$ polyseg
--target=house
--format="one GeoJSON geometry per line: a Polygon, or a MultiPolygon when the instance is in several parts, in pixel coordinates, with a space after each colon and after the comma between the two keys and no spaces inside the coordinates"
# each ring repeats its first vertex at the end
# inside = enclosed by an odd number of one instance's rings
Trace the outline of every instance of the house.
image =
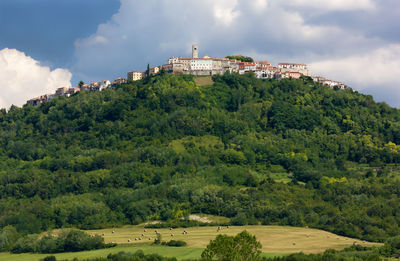
{"type": "Polygon", "coordinates": [[[306,64],[292,63],[278,63],[278,68],[283,72],[298,72],[306,76],[310,76],[310,74],[309,72],[306,64]]]}
{"type": "Polygon", "coordinates": [[[70,89],[69,87],[65,94],[66,97],[69,97],[74,94],[78,92],[80,92],[80,88],[78,87],[71,87],[70,89]]]}
{"type": "Polygon", "coordinates": [[[142,79],[143,77],[143,73],[139,71],[131,71],[127,73],[127,80],[130,81],[137,81],[142,79]]]}
{"type": "Polygon", "coordinates": [[[90,85],[88,84],[84,84],[80,87],[81,91],[90,91],[90,85]]]}
{"type": "Polygon", "coordinates": [[[302,73],[293,71],[285,71],[281,73],[281,78],[285,78],[298,79],[303,75],[302,73]]]}
{"type": "Polygon", "coordinates": [[[274,70],[266,69],[259,69],[255,71],[256,78],[263,79],[270,79],[274,78],[275,72],[274,70]]]}
{"type": "Polygon", "coordinates": [[[120,77],[115,79],[114,80],[113,84],[122,84],[127,82],[127,79],[123,78],[124,77],[120,77]]]}
{"type": "Polygon", "coordinates": [[[254,63],[256,64],[257,68],[257,69],[261,70],[264,69],[268,69],[273,66],[268,62],[266,61],[255,61],[254,63]]]}
{"type": "Polygon", "coordinates": [[[98,89],[94,90],[97,91],[101,91],[105,89],[110,87],[111,86],[111,82],[108,80],[102,80],[104,81],[99,82],[98,89]]]}
{"type": "Polygon", "coordinates": [[[37,106],[42,102],[40,98],[41,97],[35,97],[37,98],[33,98],[27,101],[27,104],[33,106],[37,106]]]}
{"type": "Polygon", "coordinates": [[[327,85],[332,88],[335,87],[339,87],[341,89],[345,89],[346,87],[346,85],[340,82],[328,79],[324,77],[320,76],[313,76],[312,78],[314,82],[317,82],[322,84],[327,85]]]}
{"type": "Polygon", "coordinates": [[[239,74],[243,74],[247,72],[253,71],[253,72],[257,71],[257,65],[254,63],[245,62],[241,62],[238,64],[239,70],[239,74]]]}
{"type": "Polygon", "coordinates": [[[163,70],[167,73],[173,73],[173,64],[165,64],[167,65],[163,65],[161,66],[161,70],[163,70]]]}
{"type": "Polygon", "coordinates": [[[120,77],[115,79],[114,80],[111,84],[110,88],[115,88],[117,85],[127,83],[127,79],[123,78],[124,77],[120,77]]]}
{"type": "Polygon", "coordinates": [[[151,75],[155,75],[159,73],[160,72],[160,68],[158,67],[153,67],[151,68],[150,69],[150,73],[151,75]]]}
{"type": "Polygon", "coordinates": [[[55,96],[65,96],[65,95],[68,90],[68,88],[66,87],[60,87],[59,89],[58,87],[55,93],[55,96]]]}
{"type": "Polygon", "coordinates": [[[190,60],[190,70],[193,71],[209,71],[211,72],[213,68],[213,60],[209,58],[195,58],[190,60]]]}

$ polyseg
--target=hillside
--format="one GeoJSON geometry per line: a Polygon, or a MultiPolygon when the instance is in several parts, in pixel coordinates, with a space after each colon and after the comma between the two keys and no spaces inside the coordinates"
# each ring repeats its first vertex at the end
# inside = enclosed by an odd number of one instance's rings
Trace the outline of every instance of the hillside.
{"type": "MultiPolygon", "coordinates": [[[[20,234],[35,233],[55,228],[72,227],[95,229],[155,220],[178,222],[192,213],[202,213],[228,217],[233,225],[272,224],[321,228],[341,235],[371,240],[382,240],[399,234],[400,210],[400,183],[399,179],[400,147],[400,111],[382,103],[375,103],[371,97],[348,90],[335,90],[315,83],[307,77],[297,80],[258,80],[251,74],[241,76],[234,74],[214,77],[214,85],[198,87],[191,76],[162,75],[99,92],[81,92],[69,98],[58,98],[37,107],[11,108],[9,112],[0,111],[0,228],[11,224],[20,234]]],[[[0,239],[0,250],[7,250],[7,245],[0,239]]]]}

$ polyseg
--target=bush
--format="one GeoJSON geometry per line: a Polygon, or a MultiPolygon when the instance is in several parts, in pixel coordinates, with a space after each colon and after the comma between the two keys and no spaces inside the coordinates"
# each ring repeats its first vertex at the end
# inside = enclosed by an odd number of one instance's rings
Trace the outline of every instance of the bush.
{"type": "Polygon", "coordinates": [[[51,253],[70,252],[74,252],[99,249],[111,247],[115,246],[117,244],[104,244],[104,238],[97,236],[91,236],[81,231],[72,230],[68,231],[63,231],[57,236],[48,235],[43,237],[40,240],[38,235],[29,235],[19,239],[15,244],[11,251],[13,253],[51,253]]]}
{"type": "Polygon", "coordinates": [[[172,240],[168,242],[164,245],[175,247],[180,247],[187,246],[187,243],[185,241],[177,240],[172,240]]]}

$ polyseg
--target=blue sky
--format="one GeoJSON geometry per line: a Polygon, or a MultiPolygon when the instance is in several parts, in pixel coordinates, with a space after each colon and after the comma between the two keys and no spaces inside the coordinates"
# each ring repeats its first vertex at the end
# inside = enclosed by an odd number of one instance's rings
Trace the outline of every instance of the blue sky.
{"type": "Polygon", "coordinates": [[[133,0],[0,0],[0,107],[8,107],[12,104],[22,105],[27,99],[49,92],[54,92],[55,88],[70,84],[75,85],[81,79],[87,82],[126,76],[127,71],[135,69],[144,70],[147,64],[158,65],[165,63],[169,56],[189,56],[191,43],[198,42],[201,55],[221,57],[232,54],[242,54],[269,61],[274,64],[281,62],[307,62],[313,75],[320,75],[344,82],[358,91],[374,95],[376,101],[384,101],[393,106],[400,107],[400,90],[397,78],[400,74],[400,0],[323,0],[291,0],[133,0]]]}
{"type": "Polygon", "coordinates": [[[83,38],[95,32],[99,24],[107,22],[113,14],[118,11],[120,4],[119,0],[0,0],[0,50],[7,47],[16,49],[26,53],[38,60],[47,63],[52,66],[67,67],[74,63],[74,43],[76,39],[83,38]]]}

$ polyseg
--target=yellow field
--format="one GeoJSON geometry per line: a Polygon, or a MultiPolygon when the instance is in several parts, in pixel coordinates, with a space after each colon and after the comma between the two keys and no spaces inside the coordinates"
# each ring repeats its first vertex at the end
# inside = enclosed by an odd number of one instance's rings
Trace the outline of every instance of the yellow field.
{"type": "Polygon", "coordinates": [[[106,243],[111,243],[135,245],[153,242],[156,236],[155,230],[157,230],[162,236],[163,241],[176,240],[182,240],[188,243],[188,248],[205,248],[209,242],[219,234],[235,235],[245,230],[256,236],[263,246],[262,251],[266,253],[278,253],[283,254],[299,252],[310,253],[319,253],[329,249],[335,249],[339,250],[352,245],[355,242],[360,245],[371,246],[380,244],[367,242],[340,236],[324,231],[315,229],[277,226],[264,226],[222,227],[220,232],[217,232],[217,227],[197,227],[182,229],[182,228],[170,230],[169,229],[146,229],[146,233],[143,226],[129,226],[121,228],[97,230],[86,231],[87,233],[92,234],[104,235],[106,243]],[[182,234],[185,229],[189,234],[182,234]]]}
{"type": "MultiPolygon", "coordinates": [[[[360,245],[371,246],[381,244],[367,242],[339,236],[331,233],[316,229],[276,226],[264,226],[222,227],[220,232],[217,231],[217,227],[204,227],[182,228],[170,230],[168,229],[146,229],[146,233],[143,226],[128,226],[120,228],[84,231],[93,235],[97,234],[102,235],[107,243],[114,242],[120,245],[114,248],[80,252],[76,253],[66,253],[54,254],[60,260],[67,259],[72,260],[75,256],[82,259],[98,257],[104,257],[111,253],[117,253],[121,251],[133,253],[140,249],[144,251],[146,254],[155,253],[168,257],[175,257],[180,260],[200,258],[201,253],[208,243],[219,234],[235,235],[245,230],[256,236],[258,240],[262,243],[263,256],[273,257],[297,252],[312,253],[319,253],[329,249],[335,249],[339,250],[352,245],[355,242],[360,245]],[[177,247],[157,246],[151,245],[156,237],[155,230],[161,233],[163,241],[176,240],[183,240],[188,243],[188,247],[177,247]],[[181,234],[185,229],[189,234],[181,234]]],[[[7,253],[0,253],[0,261],[36,261],[49,255],[47,254],[20,254],[16,255],[7,253]]],[[[60,231],[52,231],[56,234],[60,231]]]]}

